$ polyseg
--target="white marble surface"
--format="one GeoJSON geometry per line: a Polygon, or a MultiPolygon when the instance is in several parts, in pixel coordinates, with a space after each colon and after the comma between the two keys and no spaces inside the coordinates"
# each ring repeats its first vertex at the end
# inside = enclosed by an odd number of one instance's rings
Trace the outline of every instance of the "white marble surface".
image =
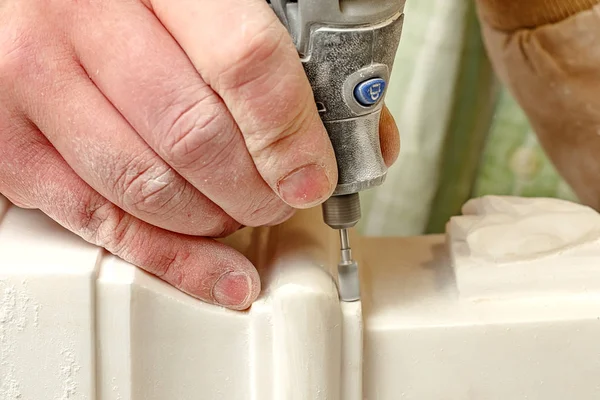
{"type": "Polygon", "coordinates": [[[463,208],[463,215],[453,218],[448,225],[448,240],[458,287],[461,296],[482,299],[501,296],[506,297],[542,295],[554,295],[561,292],[576,294],[600,291],[600,270],[597,265],[600,252],[600,215],[590,208],[558,199],[529,199],[510,197],[490,196],[469,201],[463,208]]]}
{"type": "Polygon", "coordinates": [[[3,212],[0,202],[0,269],[0,399],[191,400],[201,399],[304,400],[349,400],[532,399],[599,399],[600,351],[600,287],[595,286],[600,254],[595,246],[596,212],[569,203],[509,198],[484,198],[467,203],[464,216],[455,218],[448,226],[449,235],[407,238],[353,238],[361,266],[363,302],[340,304],[330,269],[337,258],[337,237],[320,222],[320,210],[305,211],[281,227],[243,232],[227,241],[246,253],[257,265],[266,290],[248,312],[239,313],[203,304],[138,269],[76,238],[37,212],[11,208],[3,212]],[[560,239],[539,243],[547,235],[560,239]]]}

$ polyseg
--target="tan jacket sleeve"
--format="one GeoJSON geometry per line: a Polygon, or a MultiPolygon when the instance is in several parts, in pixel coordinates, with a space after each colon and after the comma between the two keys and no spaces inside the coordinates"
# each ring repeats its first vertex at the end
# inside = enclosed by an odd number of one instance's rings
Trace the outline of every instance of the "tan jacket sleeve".
{"type": "Polygon", "coordinates": [[[542,145],[562,176],[569,182],[583,203],[600,210],[600,9],[599,0],[477,0],[484,38],[494,67],[501,80],[507,85],[526,113],[542,145]]]}

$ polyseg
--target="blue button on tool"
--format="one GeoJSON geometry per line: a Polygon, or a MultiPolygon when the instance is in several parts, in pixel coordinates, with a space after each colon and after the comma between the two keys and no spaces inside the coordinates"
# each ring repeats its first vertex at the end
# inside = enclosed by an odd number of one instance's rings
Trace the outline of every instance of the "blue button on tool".
{"type": "Polygon", "coordinates": [[[355,98],[360,105],[367,107],[372,106],[379,102],[379,100],[383,97],[386,86],[386,80],[379,78],[374,78],[363,82],[359,84],[355,87],[354,94],[355,98]]]}

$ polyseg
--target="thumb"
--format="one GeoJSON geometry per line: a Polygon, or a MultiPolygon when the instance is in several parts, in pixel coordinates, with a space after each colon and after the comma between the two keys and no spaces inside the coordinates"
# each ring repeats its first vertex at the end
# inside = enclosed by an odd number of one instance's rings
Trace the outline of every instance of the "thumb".
{"type": "Polygon", "coordinates": [[[386,166],[391,167],[398,158],[400,150],[400,138],[398,129],[394,119],[388,108],[384,107],[381,115],[380,124],[380,143],[383,156],[386,166]]]}

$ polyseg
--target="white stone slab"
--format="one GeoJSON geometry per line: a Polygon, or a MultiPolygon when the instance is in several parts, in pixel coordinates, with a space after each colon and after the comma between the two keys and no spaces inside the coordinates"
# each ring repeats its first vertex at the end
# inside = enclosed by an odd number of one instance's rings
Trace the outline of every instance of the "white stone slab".
{"type": "Polygon", "coordinates": [[[70,234],[38,212],[23,210],[12,206],[2,220],[0,226],[0,399],[32,399],[73,400],[93,399],[95,395],[95,278],[99,249],[70,234]]]}
{"type": "Polygon", "coordinates": [[[178,291],[158,279],[80,240],[37,212],[10,207],[0,222],[0,399],[181,400],[213,399],[242,400],[355,400],[526,399],[555,400],[600,398],[600,343],[600,286],[597,282],[600,254],[595,241],[596,213],[569,203],[508,198],[485,198],[466,204],[465,215],[450,222],[448,236],[353,239],[361,266],[362,303],[339,303],[333,271],[338,253],[336,234],[322,224],[319,210],[304,211],[283,226],[240,233],[226,241],[245,253],[257,266],[263,283],[264,293],[248,312],[237,313],[202,303],[178,291]]]}
{"type": "Polygon", "coordinates": [[[553,295],[559,292],[576,294],[600,290],[600,215],[590,208],[561,200],[551,199],[529,199],[513,197],[489,196],[469,201],[463,208],[464,215],[452,218],[448,226],[448,241],[460,296],[477,299],[501,296],[514,296],[553,295]]]}

